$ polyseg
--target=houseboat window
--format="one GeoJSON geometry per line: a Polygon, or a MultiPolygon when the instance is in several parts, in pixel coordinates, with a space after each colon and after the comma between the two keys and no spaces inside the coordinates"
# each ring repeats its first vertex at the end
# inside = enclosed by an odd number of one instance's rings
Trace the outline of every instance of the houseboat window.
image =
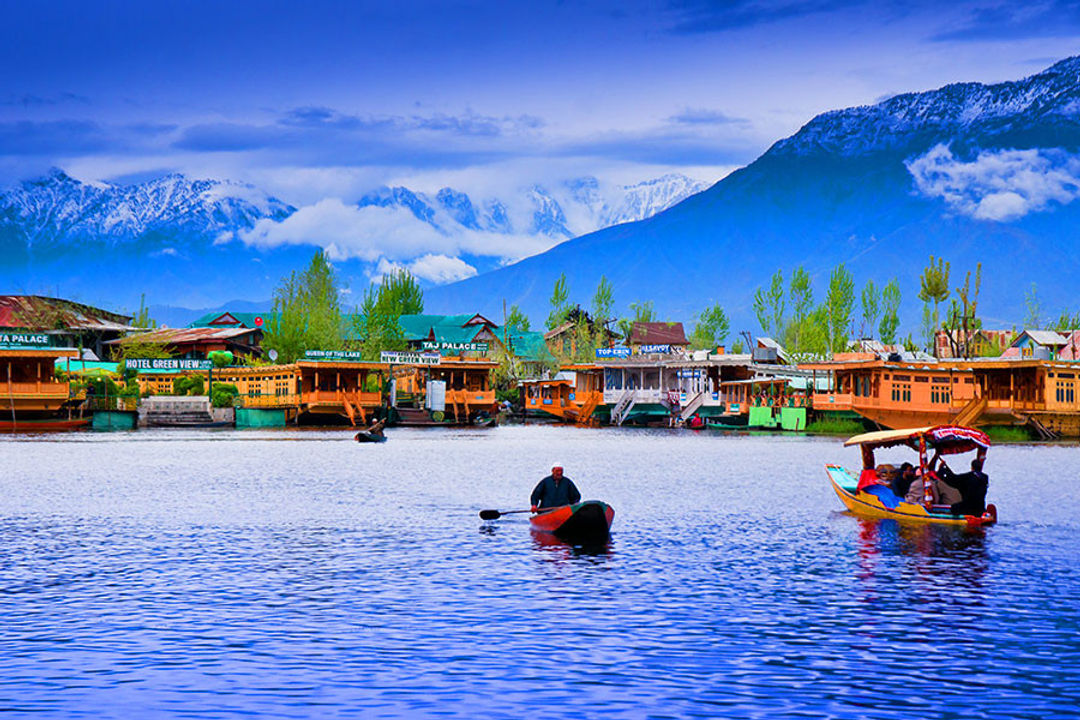
{"type": "Polygon", "coordinates": [[[660,385],[660,375],[659,371],[649,371],[645,373],[644,382],[644,387],[648,389],[659,389],[660,385]]]}
{"type": "Polygon", "coordinates": [[[1073,373],[1059,373],[1057,377],[1062,378],[1072,379],[1075,377],[1073,373]]]}
{"type": "Polygon", "coordinates": [[[949,379],[945,377],[935,377],[931,379],[933,383],[948,383],[949,379]]]}
{"type": "Polygon", "coordinates": [[[615,369],[604,369],[605,387],[608,390],[618,390],[622,389],[622,371],[615,369]]]}
{"type": "Polygon", "coordinates": [[[973,378],[965,378],[964,381],[965,384],[974,384],[974,382],[973,378]]]}
{"type": "Polygon", "coordinates": [[[914,378],[915,382],[922,382],[924,383],[929,382],[929,378],[925,376],[917,376],[914,378]]]}
{"type": "Polygon", "coordinates": [[[906,375],[894,375],[892,379],[896,382],[910,382],[910,376],[906,375]]]}

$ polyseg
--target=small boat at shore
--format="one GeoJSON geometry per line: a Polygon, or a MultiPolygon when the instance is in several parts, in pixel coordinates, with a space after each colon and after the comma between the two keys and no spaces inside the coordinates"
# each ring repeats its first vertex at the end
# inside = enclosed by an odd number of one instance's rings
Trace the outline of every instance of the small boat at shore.
{"type": "Polygon", "coordinates": [[[984,458],[990,445],[989,436],[978,430],[960,426],[943,425],[923,428],[864,433],[851,438],[845,442],[845,447],[860,446],[864,468],[858,476],[846,468],[837,465],[827,464],[826,471],[833,489],[850,512],[866,517],[978,527],[994,524],[997,520],[997,510],[993,504],[986,505],[985,510],[981,515],[962,515],[952,513],[950,505],[933,505],[932,494],[929,489],[933,472],[932,464],[926,460],[929,449],[942,456],[975,451],[980,460],[984,458]],[[918,481],[924,489],[924,503],[910,502],[894,494],[874,465],[874,450],[879,449],[905,445],[918,453],[918,481]]]}
{"type": "Polygon", "coordinates": [[[594,543],[603,542],[608,539],[615,510],[602,501],[591,500],[541,511],[530,517],[530,522],[533,530],[552,534],[565,541],[579,543],[594,543]]]}
{"type": "Polygon", "coordinates": [[[387,440],[386,436],[382,434],[378,434],[367,431],[360,431],[355,436],[355,441],[362,443],[381,443],[387,440]]]}
{"type": "Polygon", "coordinates": [[[30,419],[0,420],[0,432],[36,432],[72,430],[88,427],[91,422],[90,418],[63,419],[59,418],[48,418],[46,419],[30,419]]]}

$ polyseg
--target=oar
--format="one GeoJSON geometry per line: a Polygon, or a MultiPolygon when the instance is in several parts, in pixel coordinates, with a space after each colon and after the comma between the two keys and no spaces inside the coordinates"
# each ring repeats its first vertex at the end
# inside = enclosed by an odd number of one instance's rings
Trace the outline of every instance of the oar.
{"type": "Polygon", "coordinates": [[[492,509],[484,509],[486,510],[481,510],[479,514],[482,520],[492,520],[497,519],[503,515],[519,513],[527,513],[534,512],[530,509],[526,510],[500,511],[492,509]]]}

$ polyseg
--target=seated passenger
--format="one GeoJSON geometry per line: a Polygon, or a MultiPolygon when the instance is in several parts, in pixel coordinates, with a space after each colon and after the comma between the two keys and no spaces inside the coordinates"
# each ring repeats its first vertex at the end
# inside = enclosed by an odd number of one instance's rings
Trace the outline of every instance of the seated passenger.
{"type": "Polygon", "coordinates": [[[951,504],[951,512],[955,515],[981,515],[986,511],[985,498],[988,487],[988,476],[982,472],[984,461],[980,458],[976,458],[971,463],[971,472],[956,475],[947,465],[942,465],[940,479],[942,483],[958,490],[960,495],[960,501],[951,504]]]}
{"type": "Polygon", "coordinates": [[[917,477],[913,465],[908,462],[904,462],[894,476],[892,482],[892,487],[894,494],[904,499],[917,477]]]}

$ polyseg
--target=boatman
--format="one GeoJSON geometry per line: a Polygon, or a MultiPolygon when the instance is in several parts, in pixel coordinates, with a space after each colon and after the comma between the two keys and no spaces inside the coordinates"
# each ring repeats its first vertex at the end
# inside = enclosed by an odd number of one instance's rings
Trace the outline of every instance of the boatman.
{"type": "Polygon", "coordinates": [[[573,504],[580,502],[581,497],[580,493],[570,478],[564,476],[562,464],[555,464],[552,468],[551,474],[540,481],[532,493],[531,498],[531,508],[533,512],[546,509],[573,504]]]}

